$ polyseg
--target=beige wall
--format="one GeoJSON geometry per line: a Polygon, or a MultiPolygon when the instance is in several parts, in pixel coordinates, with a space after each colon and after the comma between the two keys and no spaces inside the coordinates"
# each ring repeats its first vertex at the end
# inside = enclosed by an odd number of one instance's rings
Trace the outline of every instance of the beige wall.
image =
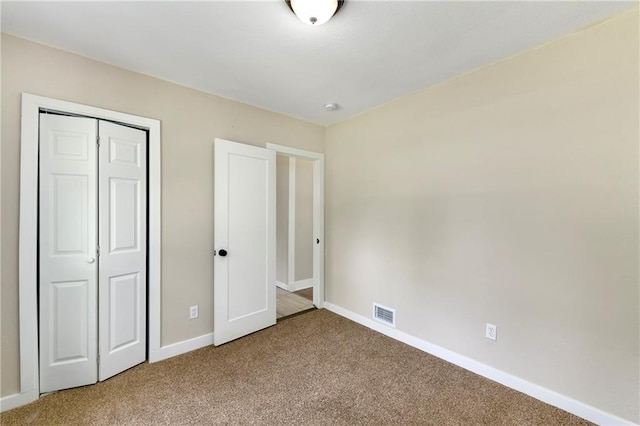
{"type": "Polygon", "coordinates": [[[276,227],[276,280],[284,284],[288,284],[288,262],[289,200],[289,156],[278,155],[276,167],[276,227]]]}
{"type": "Polygon", "coordinates": [[[638,8],[604,23],[494,65],[448,81],[329,128],[326,143],[326,300],[369,318],[373,301],[397,309],[397,329],[626,419],[639,422],[639,353],[638,148],[639,121],[638,8]],[[486,321],[498,326],[498,341],[494,343],[483,337],[486,321]]]}
{"type": "Polygon", "coordinates": [[[296,158],[296,160],[296,188],[295,211],[296,215],[295,222],[295,281],[299,281],[313,278],[313,161],[296,158]]]}
{"type": "Polygon", "coordinates": [[[17,275],[20,112],[21,93],[26,92],[162,120],[162,346],[212,332],[213,322],[213,138],[218,137],[263,146],[270,142],[323,153],[325,131],[322,127],[118,68],[75,55],[9,36],[2,35],[2,255],[1,372],[1,396],[19,392],[18,313],[18,290],[17,275]],[[188,306],[200,304],[200,319],[189,321],[188,306]]]}

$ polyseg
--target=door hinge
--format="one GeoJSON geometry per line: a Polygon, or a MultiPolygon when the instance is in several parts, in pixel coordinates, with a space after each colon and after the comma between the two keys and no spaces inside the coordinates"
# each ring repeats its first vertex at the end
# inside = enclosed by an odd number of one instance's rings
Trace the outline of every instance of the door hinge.
{"type": "Polygon", "coordinates": [[[97,136],[96,138],[97,146],[100,147],[100,136],[97,136]]]}
{"type": "Polygon", "coordinates": [[[96,250],[96,254],[98,258],[100,255],[100,246],[97,246],[96,250]]]}
{"type": "Polygon", "coordinates": [[[100,365],[100,356],[98,353],[97,358],[97,364],[100,365]]]}

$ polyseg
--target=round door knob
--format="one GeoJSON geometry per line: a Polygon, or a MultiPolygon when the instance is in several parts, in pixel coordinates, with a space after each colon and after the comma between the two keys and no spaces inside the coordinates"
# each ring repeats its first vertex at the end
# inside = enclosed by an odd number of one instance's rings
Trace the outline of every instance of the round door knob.
{"type": "Polygon", "coordinates": [[[87,260],[88,263],[91,264],[95,262],[95,258],[93,257],[89,257],[87,260]]]}
{"type": "Polygon", "coordinates": [[[227,256],[228,252],[226,250],[222,249],[218,251],[218,254],[223,257],[227,256]]]}

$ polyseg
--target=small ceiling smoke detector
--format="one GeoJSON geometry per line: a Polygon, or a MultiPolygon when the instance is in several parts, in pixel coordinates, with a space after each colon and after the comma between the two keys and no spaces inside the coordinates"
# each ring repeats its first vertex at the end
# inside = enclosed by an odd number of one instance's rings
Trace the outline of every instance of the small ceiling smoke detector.
{"type": "Polygon", "coordinates": [[[323,24],[333,17],[342,6],[345,0],[285,0],[288,6],[301,21],[308,25],[314,26],[318,26],[323,24]]]}
{"type": "Polygon", "coordinates": [[[340,106],[336,103],[326,103],[324,107],[325,111],[334,111],[338,109],[339,107],[340,106]]]}

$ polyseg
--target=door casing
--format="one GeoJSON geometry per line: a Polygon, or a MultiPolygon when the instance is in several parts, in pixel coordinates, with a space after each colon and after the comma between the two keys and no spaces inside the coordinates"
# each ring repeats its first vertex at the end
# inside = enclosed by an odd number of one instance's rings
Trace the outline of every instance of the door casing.
{"type": "Polygon", "coordinates": [[[128,124],[147,130],[149,135],[148,160],[148,296],[149,310],[148,317],[149,349],[148,360],[153,361],[156,354],[160,352],[160,338],[161,254],[160,246],[161,238],[161,186],[160,121],[153,119],[117,112],[95,107],[23,93],[22,98],[20,184],[19,266],[19,325],[20,347],[20,392],[25,403],[39,399],[38,344],[38,301],[37,297],[38,241],[38,184],[39,114],[41,110],[47,110],[85,116],[128,124]]]}

